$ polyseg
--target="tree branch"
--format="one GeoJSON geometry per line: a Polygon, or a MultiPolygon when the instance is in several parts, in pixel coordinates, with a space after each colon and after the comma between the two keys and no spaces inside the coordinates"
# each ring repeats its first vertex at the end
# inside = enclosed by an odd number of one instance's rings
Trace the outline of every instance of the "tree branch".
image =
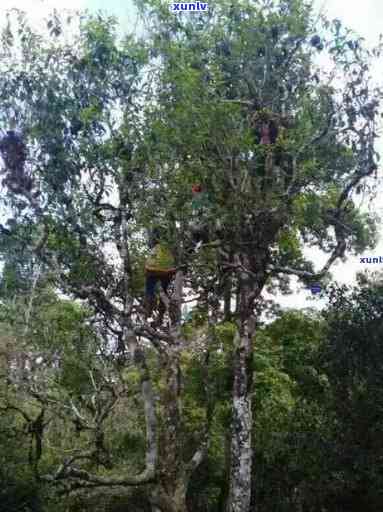
{"type": "Polygon", "coordinates": [[[340,240],[329,258],[326,263],[320,271],[316,273],[298,269],[294,269],[289,267],[285,267],[271,266],[271,270],[270,274],[276,274],[280,273],[285,274],[295,275],[299,277],[310,279],[320,279],[327,273],[331,266],[337,258],[343,256],[345,247],[345,240],[340,240]]]}
{"type": "Polygon", "coordinates": [[[121,317],[122,311],[111,303],[106,296],[99,288],[95,286],[90,285],[88,286],[82,286],[76,289],[75,293],[78,297],[82,299],[91,298],[95,299],[98,306],[102,311],[107,311],[118,317],[121,317]]]}
{"type": "Polygon", "coordinates": [[[147,484],[154,481],[154,470],[146,469],[141,473],[135,476],[117,478],[119,477],[103,477],[92,474],[85,470],[71,467],[61,466],[58,472],[54,476],[48,475],[43,476],[42,479],[46,481],[51,482],[69,478],[72,478],[84,481],[99,486],[133,486],[147,484]]]}

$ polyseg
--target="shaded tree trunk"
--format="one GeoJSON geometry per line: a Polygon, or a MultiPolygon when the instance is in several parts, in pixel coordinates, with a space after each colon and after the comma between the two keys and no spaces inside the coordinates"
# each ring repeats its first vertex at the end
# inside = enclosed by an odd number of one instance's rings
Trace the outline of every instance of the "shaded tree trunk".
{"type": "Polygon", "coordinates": [[[160,359],[161,365],[160,410],[160,420],[159,443],[160,451],[158,471],[158,485],[153,489],[151,498],[154,508],[163,512],[187,512],[186,499],[187,482],[182,446],[182,419],[181,396],[181,374],[178,347],[171,347],[162,353],[160,359]]]}
{"type": "Polygon", "coordinates": [[[173,311],[171,318],[171,329],[172,343],[160,351],[160,367],[161,377],[159,403],[159,418],[160,422],[159,437],[159,455],[157,473],[157,482],[151,489],[150,494],[153,512],[187,512],[186,496],[189,483],[193,472],[203,460],[206,453],[207,439],[202,439],[202,443],[189,461],[185,460],[183,443],[184,437],[182,411],[182,377],[180,363],[180,355],[183,344],[180,321],[181,315],[183,276],[182,272],[178,271],[175,280],[175,292],[170,301],[173,311]]]}
{"type": "Polygon", "coordinates": [[[151,495],[152,507],[152,512],[187,512],[186,499],[186,486],[181,483],[174,482],[173,489],[166,489],[161,486],[157,487],[155,491],[153,491],[151,495]]]}
{"type": "Polygon", "coordinates": [[[251,438],[252,422],[252,406],[250,389],[251,383],[251,377],[250,360],[252,349],[251,336],[237,333],[235,340],[234,376],[233,397],[232,439],[231,444],[231,472],[229,496],[227,506],[227,512],[247,512],[250,506],[251,488],[252,448],[251,438]]]}
{"type": "Polygon", "coordinates": [[[234,376],[233,388],[232,419],[230,486],[226,508],[226,512],[248,512],[250,507],[251,491],[252,447],[252,401],[251,397],[252,377],[252,340],[255,330],[255,319],[252,313],[252,306],[254,299],[254,283],[249,282],[249,277],[245,274],[241,274],[240,279],[239,311],[240,315],[239,327],[234,339],[234,362],[233,366],[234,376]]]}

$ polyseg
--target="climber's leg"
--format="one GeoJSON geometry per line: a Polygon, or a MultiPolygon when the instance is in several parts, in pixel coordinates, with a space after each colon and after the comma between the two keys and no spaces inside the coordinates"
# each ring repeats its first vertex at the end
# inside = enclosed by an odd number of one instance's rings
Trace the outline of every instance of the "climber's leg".
{"type": "Polygon", "coordinates": [[[145,304],[146,317],[150,317],[152,314],[156,304],[156,297],[155,292],[158,278],[148,272],[146,273],[145,294],[145,304]]]}
{"type": "MultiPolygon", "coordinates": [[[[178,311],[178,307],[176,303],[170,298],[168,292],[168,288],[174,276],[174,273],[172,273],[162,279],[161,284],[162,287],[166,295],[169,299],[169,309],[168,313],[170,317],[171,321],[173,325],[179,322],[180,320],[180,311],[178,311]]],[[[162,301],[160,301],[160,306],[162,303],[162,301]]],[[[165,308],[164,306],[164,310],[165,312],[165,308]]]]}
{"type": "MultiPolygon", "coordinates": [[[[166,296],[168,297],[167,291],[170,283],[171,281],[172,275],[170,274],[165,274],[158,278],[159,279],[161,287],[166,296]]],[[[159,314],[158,321],[158,322],[160,326],[163,322],[164,315],[167,309],[166,305],[163,301],[160,294],[160,297],[158,309],[159,314]]]]}
{"type": "Polygon", "coordinates": [[[161,276],[160,281],[161,286],[166,295],[168,295],[167,292],[169,286],[172,280],[173,274],[167,274],[163,276],[161,276]]]}

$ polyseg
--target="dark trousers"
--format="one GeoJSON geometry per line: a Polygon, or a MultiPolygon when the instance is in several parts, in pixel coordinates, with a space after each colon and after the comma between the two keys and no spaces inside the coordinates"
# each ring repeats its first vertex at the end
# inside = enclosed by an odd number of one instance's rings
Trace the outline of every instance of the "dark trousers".
{"type": "Polygon", "coordinates": [[[147,272],[146,275],[145,293],[147,297],[154,297],[156,291],[157,283],[161,283],[160,284],[164,292],[167,293],[168,288],[172,278],[172,274],[163,274],[163,275],[147,272]]]}
{"type": "MultiPolygon", "coordinates": [[[[174,274],[172,273],[159,273],[147,271],[146,273],[145,294],[145,307],[147,316],[151,316],[156,306],[156,293],[157,283],[159,283],[166,295],[171,281],[174,274]]],[[[160,299],[158,308],[159,312],[159,322],[162,323],[163,316],[166,310],[165,304],[160,299]]]]}

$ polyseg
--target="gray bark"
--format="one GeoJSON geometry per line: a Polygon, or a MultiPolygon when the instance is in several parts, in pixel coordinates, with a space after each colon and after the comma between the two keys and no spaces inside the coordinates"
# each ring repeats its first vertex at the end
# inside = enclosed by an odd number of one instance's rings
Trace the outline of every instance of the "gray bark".
{"type": "Polygon", "coordinates": [[[180,346],[174,346],[167,349],[160,356],[162,380],[160,403],[161,412],[160,417],[159,441],[160,455],[158,461],[158,485],[153,488],[151,501],[163,512],[186,512],[186,492],[188,479],[186,472],[186,465],[183,459],[183,450],[182,441],[183,437],[182,418],[182,404],[181,400],[182,380],[180,366],[180,346]]]}
{"type": "MultiPolygon", "coordinates": [[[[230,464],[230,483],[229,494],[226,506],[226,512],[249,512],[251,492],[252,450],[252,401],[251,397],[252,379],[252,341],[255,330],[255,319],[253,315],[253,306],[255,297],[259,295],[261,287],[259,282],[244,272],[239,272],[239,279],[240,292],[239,297],[239,321],[238,330],[234,338],[234,381],[233,385],[231,459],[230,464]]],[[[245,260],[245,265],[249,268],[249,262],[245,260]]]]}
{"type": "Polygon", "coordinates": [[[229,495],[227,505],[227,512],[247,512],[250,506],[251,490],[252,448],[251,441],[252,419],[252,405],[250,389],[251,376],[248,368],[252,350],[252,346],[251,335],[237,333],[234,341],[235,345],[235,349],[233,403],[232,434],[231,451],[231,474],[229,495]]]}
{"type": "Polygon", "coordinates": [[[170,330],[171,342],[159,353],[162,383],[160,387],[160,398],[159,403],[161,411],[159,418],[160,422],[159,435],[159,452],[157,474],[157,483],[151,487],[151,501],[153,512],[187,512],[186,495],[189,482],[193,473],[203,460],[206,454],[208,438],[207,428],[202,437],[200,445],[189,461],[184,461],[182,402],[182,377],[180,363],[180,355],[185,343],[182,334],[180,322],[180,317],[183,289],[183,272],[177,271],[174,294],[171,298],[169,307],[174,309],[171,313],[171,326],[170,330]]]}

